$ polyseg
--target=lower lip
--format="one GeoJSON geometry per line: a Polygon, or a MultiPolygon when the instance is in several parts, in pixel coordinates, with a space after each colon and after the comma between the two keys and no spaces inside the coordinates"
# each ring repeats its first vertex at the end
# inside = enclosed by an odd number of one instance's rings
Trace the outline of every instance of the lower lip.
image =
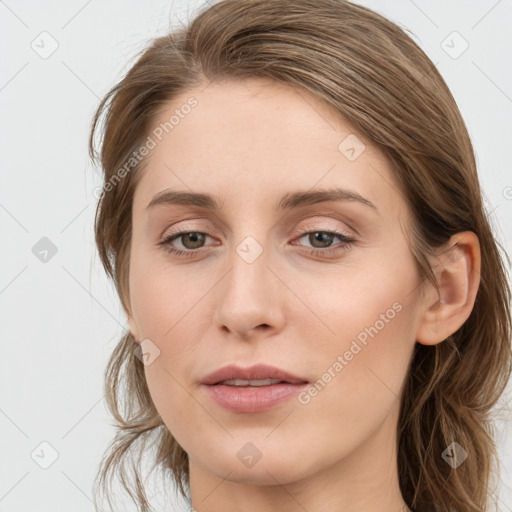
{"type": "Polygon", "coordinates": [[[294,384],[286,383],[280,383],[258,387],[244,387],[219,384],[213,385],[206,385],[205,387],[210,396],[216,403],[225,408],[234,412],[245,413],[254,413],[266,411],[279,405],[301,392],[309,383],[294,384]]]}

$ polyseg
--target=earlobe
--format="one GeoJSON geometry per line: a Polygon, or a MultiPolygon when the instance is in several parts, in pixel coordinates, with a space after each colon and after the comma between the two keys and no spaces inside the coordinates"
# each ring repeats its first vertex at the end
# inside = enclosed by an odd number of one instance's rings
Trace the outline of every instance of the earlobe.
{"type": "Polygon", "coordinates": [[[423,310],[423,316],[416,335],[416,340],[420,343],[426,345],[434,345],[440,343],[460,328],[470,315],[473,308],[480,282],[480,271],[481,259],[479,242],[475,233],[468,231],[454,234],[441,252],[433,268],[439,287],[439,296],[433,286],[426,295],[423,310]]]}

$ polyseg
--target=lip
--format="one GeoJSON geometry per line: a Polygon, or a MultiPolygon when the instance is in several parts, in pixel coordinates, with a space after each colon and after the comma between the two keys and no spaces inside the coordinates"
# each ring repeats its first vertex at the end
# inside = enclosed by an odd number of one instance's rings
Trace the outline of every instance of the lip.
{"type": "Polygon", "coordinates": [[[213,372],[203,379],[200,383],[207,385],[213,385],[226,380],[236,379],[249,380],[278,379],[291,384],[297,384],[309,382],[307,380],[292,374],[282,369],[264,364],[258,364],[245,368],[234,365],[225,366],[213,372]]]}
{"type": "Polygon", "coordinates": [[[262,412],[274,408],[301,392],[309,383],[308,381],[281,369],[263,364],[258,364],[248,368],[244,368],[233,365],[226,366],[212,373],[202,380],[201,383],[211,399],[224,408],[236,413],[253,413],[262,412]],[[280,380],[284,382],[258,387],[243,387],[221,384],[222,381],[234,379],[251,380],[261,380],[269,378],[280,380]]]}

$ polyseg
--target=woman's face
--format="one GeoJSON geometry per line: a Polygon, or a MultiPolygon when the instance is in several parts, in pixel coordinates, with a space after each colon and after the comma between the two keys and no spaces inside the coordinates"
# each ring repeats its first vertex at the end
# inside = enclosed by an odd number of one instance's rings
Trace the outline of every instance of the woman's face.
{"type": "Polygon", "coordinates": [[[216,82],[190,91],[169,102],[150,131],[148,165],[135,192],[130,267],[130,328],[146,353],[144,371],[153,400],[168,429],[189,455],[191,475],[255,484],[290,483],[336,465],[340,469],[369,468],[380,456],[392,468],[401,388],[410,362],[421,317],[416,270],[405,237],[411,219],[388,162],[381,153],[310,94],[271,82],[253,80],[216,82]],[[202,384],[207,375],[228,365],[246,368],[263,363],[290,373],[309,384],[269,384],[265,387],[202,384]],[[210,200],[185,201],[185,195],[148,204],[162,192],[209,195],[210,200]],[[319,193],[336,189],[346,191],[321,202],[319,193]],[[164,245],[160,243],[170,235],[175,237],[164,245]]]}

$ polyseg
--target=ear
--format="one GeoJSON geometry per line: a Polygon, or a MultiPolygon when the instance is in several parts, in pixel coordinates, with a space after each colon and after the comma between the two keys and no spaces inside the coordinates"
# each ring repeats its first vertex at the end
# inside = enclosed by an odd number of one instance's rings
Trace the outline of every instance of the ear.
{"type": "Polygon", "coordinates": [[[416,336],[418,342],[425,345],[436,345],[458,330],[471,314],[480,282],[481,257],[479,240],[475,233],[468,231],[454,234],[445,247],[441,250],[433,269],[439,286],[439,295],[431,283],[429,290],[426,294],[425,305],[416,336]]]}

